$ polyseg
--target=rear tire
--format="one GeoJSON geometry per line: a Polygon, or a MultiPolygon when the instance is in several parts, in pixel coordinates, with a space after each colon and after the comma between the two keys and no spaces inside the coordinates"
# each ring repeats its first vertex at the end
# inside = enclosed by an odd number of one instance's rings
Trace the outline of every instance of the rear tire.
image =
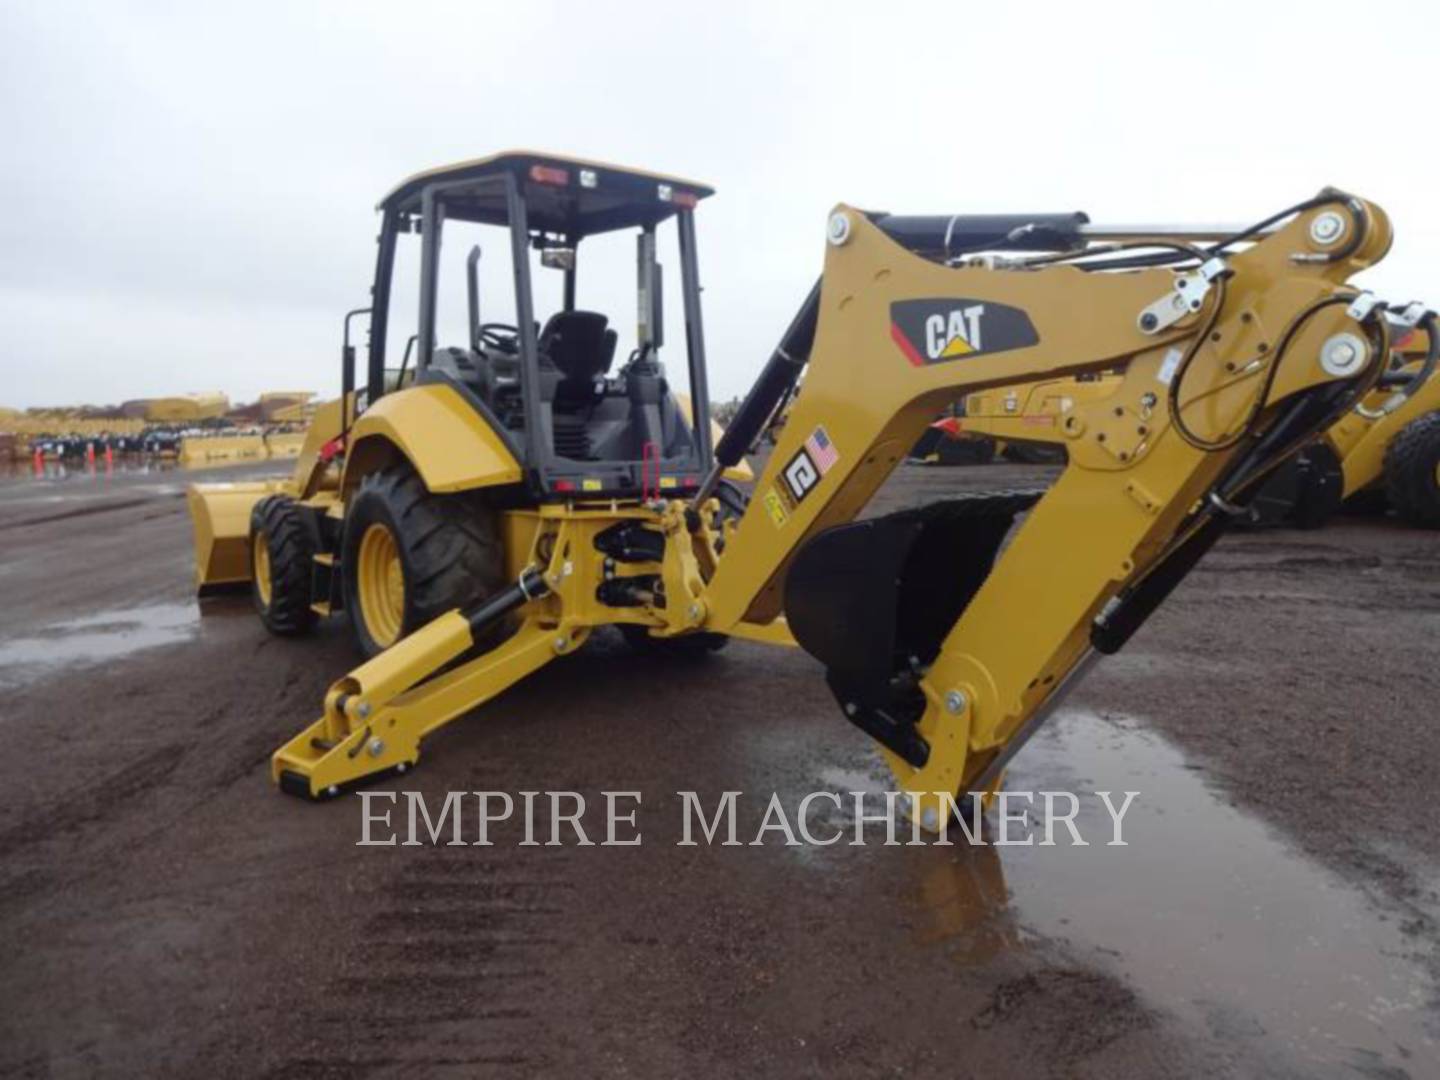
{"type": "MultiPolygon", "coordinates": [[[[342,547],[342,574],[345,604],[356,643],[363,655],[372,657],[449,610],[469,608],[498,593],[504,587],[504,554],[498,513],[477,493],[438,495],[428,492],[419,476],[408,466],[398,466],[365,477],[348,505],[342,547]]],[[[493,645],[492,635],[476,645],[493,645]]]]}
{"type": "Polygon", "coordinates": [[[1383,467],[1385,487],[1389,503],[1407,523],[1424,528],[1440,528],[1440,412],[1432,412],[1413,421],[1392,439],[1386,450],[1383,467]]]}
{"type": "Polygon", "coordinates": [[[262,622],[271,633],[282,636],[295,636],[308,632],[314,625],[315,615],[310,606],[314,548],[313,538],[301,511],[289,496],[273,495],[260,500],[252,510],[250,523],[251,577],[252,600],[262,622]]]}

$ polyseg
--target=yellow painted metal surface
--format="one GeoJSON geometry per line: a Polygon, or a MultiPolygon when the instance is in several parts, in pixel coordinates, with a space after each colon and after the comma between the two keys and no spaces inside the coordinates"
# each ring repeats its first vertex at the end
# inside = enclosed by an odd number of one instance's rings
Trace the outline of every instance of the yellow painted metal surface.
{"type": "Polygon", "coordinates": [[[256,533],[252,543],[252,570],[255,589],[261,603],[268,609],[271,602],[272,590],[271,563],[266,533],[262,531],[256,533]]]}
{"type": "MultiPolygon", "coordinates": [[[[324,402],[316,408],[309,424],[292,474],[291,487],[298,497],[309,498],[321,491],[337,489],[339,485],[339,465],[333,456],[326,458],[325,451],[341,434],[343,426],[342,404],[339,398],[324,402]]],[[[353,393],[345,407],[353,408],[353,393]]]]}
{"type": "Polygon", "coordinates": [[[194,539],[197,586],[203,590],[220,586],[243,584],[251,579],[252,563],[249,545],[249,520],[254,504],[266,496],[285,490],[280,482],[253,482],[249,483],[217,483],[188,486],[187,497],[194,539]]]}
{"type": "Polygon", "coordinates": [[[1124,377],[1114,373],[1085,380],[1069,378],[1048,380],[969,395],[965,400],[963,416],[955,418],[953,422],[958,431],[1002,439],[1051,443],[1061,443],[1084,434],[1079,419],[1079,407],[1106,399],[1117,393],[1124,381],[1124,377]]]}
{"type": "Polygon", "coordinates": [[[361,476],[390,461],[396,452],[414,465],[428,489],[439,494],[520,482],[522,478],[520,466],[499,435],[452,387],[434,384],[413,386],[384,396],[360,416],[351,430],[343,489],[349,491],[361,476]]]}
{"type": "Polygon", "coordinates": [[[360,613],[371,639],[380,647],[388,647],[398,640],[404,619],[405,591],[404,575],[396,539],[385,524],[377,522],[368,527],[361,537],[357,553],[356,582],[360,613]]]}
{"type": "MultiPolygon", "coordinates": [[[[1073,379],[1051,380],[970,395],[965,402],[965,416],[954,420],[957,429],[967,434],[1061,444],[1084,437],[1084,416],[1075,409],[1078,402],[1104,400],[1114,394],[1124,381],[1121,375],[1107,374],[1094,381],[1080,381],[1073,379]]],[[[1324,438],[1339,459],[1343,475],[1343,498],[1348,498],[1382,481],[1385,452],[1392,438],[1413,420],[1440,409],[1440,372],[1436,373],[1394,410],[1378,417],[1351,410],[1326,431],[1324,438]]],[[[1360,404],[1372,412],[1379,412],[1398,391],[1375,388],[1360,404]]],[[[1418,335],[1420,342],[1406,350],[1408,356],[1424,350],[1423,334],[1418,335]]]]}

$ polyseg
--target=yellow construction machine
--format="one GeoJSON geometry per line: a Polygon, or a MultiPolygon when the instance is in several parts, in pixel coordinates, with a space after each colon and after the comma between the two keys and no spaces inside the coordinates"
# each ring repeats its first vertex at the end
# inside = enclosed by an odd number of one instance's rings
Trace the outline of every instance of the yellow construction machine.
{"type": "Polygon", "coordinates": [[[683,179],[537,153],[513,152],[416,175],[384,198],[371,308],[368,364],[360,386],[347,338],[341,401],[284,486],[195,488],[202,586],[248,578],[263,621],[277,633],[301,632],[318,616],[344,611],[368,659],[332,685],[316,718],[273,755],[273,775],[282,790],[314,799],[417,762],[423,738],[613,625],[655,648],[707,650],[730,636],[804,648],[822,663],[842,713],[878,743],[923,825],[936,827],[958,792],[993,790],[1008,760],[1096,657],[1117,651],[1225,530],[1270,471],[1363,398],[1385,371],[1393,312],[1345,281],[1388,251],[1392,226],[1375,204],[1329,189],[1248,228],[1097,227],[1081,213],[911,216],[836,206],[826,220],[823,270],[723,436],[711,443],[695,209],[712,189],[683,179]],[[1069,464],[1049,491],[962,497],[873,519],[856,517],[937,413],[975,391],[1104,371],[1124,372],[1114,395],[1074,409],[1085,436],[1070,443],[1069,464]],[[635,233],[637,338],[627,361],[612,372],[615,337],[605,314],[577,306],[577,257],[598,235],[635,233]],[[482,322],[475,250],[447,281],[441,239],[467,223],[502,236],[514,321],[482,322]],[[690,408],[678,403],[661,360],[659,236],[676,235],[690,408]],[[393,371],[386,360],[400,246],[418,247],[416,361],[393,371]],[[725,482],[804,374],[749,504],[725,482]],[[565,274],[557,310],[536,323],[532,273],[535,262],[565,274]],[[440,298],[469,312],[458,345],[440,342],[440,298]]]}

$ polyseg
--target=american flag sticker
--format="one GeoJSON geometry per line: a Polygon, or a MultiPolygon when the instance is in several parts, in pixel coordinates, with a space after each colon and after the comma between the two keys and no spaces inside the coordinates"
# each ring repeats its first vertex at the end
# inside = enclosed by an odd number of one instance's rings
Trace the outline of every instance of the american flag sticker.
{"type": "Polygon", "coordinates": [[[805,441],[804,446],[819,472],[822,476],[839,461],[839,454],[822,426],[817,426],[811,436],[805,441]]]}

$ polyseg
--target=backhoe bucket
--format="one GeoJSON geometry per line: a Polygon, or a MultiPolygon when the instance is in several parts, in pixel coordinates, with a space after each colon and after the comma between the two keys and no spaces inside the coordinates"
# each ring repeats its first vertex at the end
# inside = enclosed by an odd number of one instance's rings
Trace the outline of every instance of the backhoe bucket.
{"type": "Polygon", "coordinates": [[[191,484],[186,491],[194,531],[197,587],[200,596],[236,589],[251,581],[251,561],[249,547],[249,529],[251,510],[260,499],[282,490],[283,485],[276,482],[191,484]]]}
{"type": "Polygon", "coordinates": [[[916,686],[920,670],[934,660],[946,635],[989,575],[999,549],[1015,518],[1038,500],[1040,492],[1017,492],[964,497],[825,530],[804,545],[789,568],[785,588],[785,616],[797,642],[826,666],[829,685],[851,721],[915,766],[923,765],[929,749],[913,730],[925,706],[916,686]]]}

